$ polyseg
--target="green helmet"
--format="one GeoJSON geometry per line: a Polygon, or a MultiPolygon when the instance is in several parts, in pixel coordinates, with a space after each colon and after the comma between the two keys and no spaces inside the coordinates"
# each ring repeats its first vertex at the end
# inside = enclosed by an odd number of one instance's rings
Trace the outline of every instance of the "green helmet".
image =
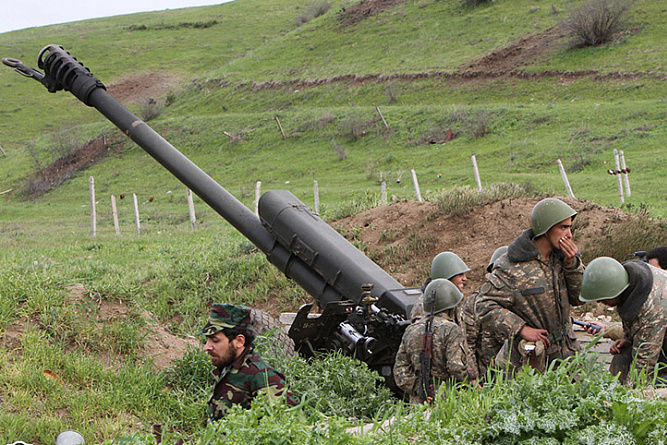
{"type": "Polygon", "coordinates": [[[579,299],[585,302],[612,299],[621,294],[629,285],[629,280],[627,272],[623,266],[613,258],[607,257],[599,257],[590,262],[584,272],[579,299]]]}
{"type": "Polygon", "coordinates": [[[537,203],[534,207],[531,214],[531,224],[535,238],[544,234],[552,227],[558,223],[568,218],[576,216],[577,212],[564,202],[556,198],[546,198],[537,203]]]}
{"type": "Polygon", "coordinates": [[[494,252],[487,267],[487,272],[491,272],[493,268],[493,266],[496,260],[505,253],[507,252],[508,248],[508,246],[503,246],[498,248],[494,251],[494,252]]]}
{"type": "Polygon", "coordinates": [[[435,314],[454,307],[459,304],[463,297],[462,293],[450,280],[440,278],[439,279],[435,279],[428,284],[424,292],[424,311],[427,315],[431,313],[431,309],[433,306],[433,313],[435,314]]]}
{"type": "Polygon", "coordinates": [[[463,261],[460,257],[452,252],[442,252],[433,259],[431,267],[431,277],[434,279],[439,278],[443,278],[448,280],[457,275],[468,272],[471,270],[463,261]]]}

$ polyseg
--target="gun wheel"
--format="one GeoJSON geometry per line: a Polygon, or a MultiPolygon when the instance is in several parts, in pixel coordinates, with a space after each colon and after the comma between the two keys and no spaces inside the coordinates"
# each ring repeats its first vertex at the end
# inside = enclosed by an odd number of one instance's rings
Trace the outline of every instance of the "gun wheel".
{"type": "Polygon", "coordinates": [[[274,340],[273,345],[274,347],[281,348],[287,356],[295,356],[295,346],[294,342],[283,328],[280,322],[266,312],[256,309],[251,309],[251,325],[254,331],[258,335],[264,335],[265,333],[269,333],[268,337],[274,340]]]}

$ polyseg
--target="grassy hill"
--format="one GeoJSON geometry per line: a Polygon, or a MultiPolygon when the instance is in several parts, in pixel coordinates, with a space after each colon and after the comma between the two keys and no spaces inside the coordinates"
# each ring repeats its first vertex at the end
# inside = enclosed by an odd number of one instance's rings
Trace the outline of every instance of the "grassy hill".
{"type": "MultiPolygon", "coordinates": [[[[657,188],[663,139],[665,55],[658,49],[665,33],[665,17],[658,2],[638,1],[632,10],[631,26],[624,35],[604,47],[573,50],[557,30],[572,6],[568,1],[546,5],[514,0],[471,9],[456,2],[399,2],[365,15],[353,4],[332,4],[327,13],[297,27],[295,23],[311,4],[302,2],[272,2],[270,6],[246,0],[223,5],[159,13],[131,15],[0,34],[0,52],[30,64],[40,48],[49,43],[61,43],[108,85],[139,76],[156,77],[169,104],[154,124],[157,130],[237,195],[257,180],[275,189],[290,180],[290,190],[309,196],[313,178],[319,180],[324,202],[336,205],[352,192],[376,189],[380,178],[393,179],[414,167],[428,191],[461,184],[473,185],[470,156],[476,154],[484,184],[501,181],[528,182],[541,191],[565,192],[555,162],[562,158],[576,196],[607,204],[619,204],[614,178],[605,173],[613,164],[613,149],[623,150],[632,171],[632,206],[647,204],[654,215],[665,216],[664,200],[657,188]],[[448,128],[454,131],[456,139],[444,145],[434,144],[448,128]],[[282,140],[274,119],[277,115],[291,137],[282,140]],[[519,57],[503,57],[502,49],[514,44],[519,57]],[[385,129],[374,107],[379,106],[391,129],[385,129]],[[488,54],[497,54],[495,61],[474,65],[488,54]],[[223,132],[245,136],[235,144],[223,132]],[[248,26],[249,17],[263,17],[257,26],[248,26]]],[[[2,159],[3,187],[16,189],[38,159],[47,164],[55,143],[47,137],[48,131],[68,131],[75,123],[79,140],[113,132],[96,112],[87,108],[65,93],[47,95],[40,86],[4,69],[1,80],[0,143],[11,156],[2,159]]],[[[126,185],[139,175],[145,178],[134,191],[161,189],[169,177],[149,162],[139,173],[132,170],[137,163],[128,158],[124,168],[107,163],[88,173],[115,174],[114,181],[126,185]]],[[[80,181],[48,196],[53,207],[64,195],[81,202],[85,194],[80,181]]],[[[138,113],[147,98],[137,95],[129,106],[138,113]]],[[[402,198],[411,196],[410,186],[389,191],[402,198]]]]}
{"type": "MultiPolygon", "coordinates": [[[[475,7],[443,0],[331,2],[292,0],[239,0],[221,5],[99,19],[0,34],[0,54],[36,67],[36,55],[46,44],[61,44],[88,67],[123,103],[140,116],[146,114],[150,97],[158,103],[158,114],[148,123],[251,209],[257,180],[264,190],[288,188],[308,205],[314,205],[313,180],[318,180],[322,217],[330,220],[379,204],[381,181],[386,181],[390,200],[414,200],[410,169],[416,170],[424,199],[437,201],[443,192],[461,186],[475,187],[470,156],[475,154],[485,190],[499,182],[521,184],[528,192],[566,194],[556,162],[562,160],[576,196],[603,205],[620,206],[613,169],[613,150],[624,150],[633,192],[622,209],[662,218],[667,217],[667,202],[661,189],[665,168],[665,39],[667,15],[662,2],[638,0],[630,11],[630,23],[612,43],[593,48],[573,49],[560,24],[580,2],[503,0],[475,7]]],[[[178,361],[175,368],[154,373],[145,335],[157,322],[179,336],[195,333],[211,303],[223,300],[262,306],[274,314],[307,301],[302,291],[278,272],[221,218],[196,198],[197,228],[190,229],[184,186],[98,114],[65,92],[49,95],[42,86],[5,68],[0,69],[0,145],[8,156],[0,156],[0,192],[14,190],[0,196],[0,328],[0,381],[9,382],[0,393],[0,442],[51,443],[54,432],[69,428],[82,429],[90,444],[148,429],[157,420],[185,433],[202,433],[203,393],[188,390],[189,361],[178,361]],[[109,153],[45,194],[33,194],[30,180],[58,170],[48,165],[92,139],[105,136],[109,153]],[[98,236],[91,238],[88,179],[94,176],[98,203],[98,236]],[[113,193],[119,201],[121,237],[114,234],[109,198],[113,193]],[[131,194],[137,193],[143,234],[135,236],[131,194]],[[116,317],[101,317],[101,305],[115,306],[116,317]],[[60,380],[47,379],[44,370],[54,371],[60,380]],[[84,296],[73,295],[72,288],[85,288],[84,296]]]]}

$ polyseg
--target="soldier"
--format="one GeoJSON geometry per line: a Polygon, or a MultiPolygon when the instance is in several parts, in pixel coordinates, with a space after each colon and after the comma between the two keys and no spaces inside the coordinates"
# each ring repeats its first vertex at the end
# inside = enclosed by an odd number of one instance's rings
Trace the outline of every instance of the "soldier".
{"type": "MultiPolygon", "coordinates": [[[[216,368],[213,372],[215,380],[208,402],[208,413],[209,421],[219,420],[233,404],[239,404],[247,409],[255,397],[260,394],[270,397],[280,396],[285,390],[285,379],[283,374],[269,366],[254,350],[254,334],[250,327],[250,308],[243,305],[215,304],[207,323],[200,333],[207,337],[204,351],[209,354],[211,361],[216,368]]],[[[293,406],[298,403],[289,392],[285,394],[285,401],[293,406]]]]}
{"type": "Polygon", "coordinates": [[[453,283],[445,279],[435,279],[428,284],[425,291],[426,296],[424,305],[427,315],[407,327],[398,351],[394,367],[394,377],[397,385],[408,395],[411,403],[420,403],[428,399],[420,397],[420,376],[430,374],[431,378],[426,383],[425,393],[431,398],[435,389],[442,383],[467,381],[474,382],[477,377],[470,359],[471,355],[466,344],[464,332],[452,319],[452,310],[461,300],[463,295],[453,283]],[[423,350],[425,353],[425,338],[427,334],[432,335],[430,370],[422,369],[423,359],[423,350]],[[430,321],[429,329],[426,327],[430,321]]]}
{"type": "MultiPolygon", "coordinates": [[[[452,252],[442,252],[432,259],[431,271],[431,275],[427,278],[422,286],[422,292],[424,292],[426,287],[432,280],[440,278],[448,280],[454,283],[458,289],[462,292],[467,281],[466,273],[471,270],[459,256],[452,252]]],[[[422,295],[414,305],[411,314],[411,319],[413,322],[424,316],[424,312],[423,308],[424,300],[422,295]]]]}
{"type": "MultiPolygon", "coordinates": [[[[460,312],[461,326],[465,329],[467,344],[476,357],[477,372],[480,379],[484,378],[495,357],[500,350],[503,344],[502,338],[486,325],[482,324],[479,318],[475,314],[475,305],[479,297],[479,289],[463,301],[460,312]]],[[[508,246],[503,246],[496,249],[493,254],[487,267],[487,273],[491,273],[495,262],[504,254],[507,252],[508,246]]]]}
{"type": "Polygon", "coordinates": [[[584,301],[599,301],[608,306],[616,307],[623,324],[624,337],[615,341],[609,350],[613,355],[609,370],[623,382],[627,383],[629,371],[633,360],[636,370],[651,373],[660,362],[659,374],[665,374],[667,343],[667,272],[658,267],[653,267],[639,260],[628,261],[622,264],[611,257],[599,257],[592,261],[584,273],[580,299],[584,301]]]}
{"type": "Polygon", "coordinates": [[[649,265],[660,268],[664,270],[667,269],[667,247],[656,247],[647,253],[646,259],[649,265]]]}
{"type": "Polygon", "coordinates": [[[572,222],[577,213],[568,205],[557,198],[547,198],[537,203],[531,212],[531,228],[526,230],[509,245],[507,253],[497,260],[491,273],[486,275],[486,281],[479,289],[480,295],[475,308],[477,316],[494,331],[502,335],[506,341],[504,349],[500,354],[509,360],[510,370],[525,364],[544,370],[550,360],[567,358],[581,349],[574,335],[570,313],[570,306],[583,304],[578,298],[584,267],[580,259],[578,249],[572,238],[572,222]]]}

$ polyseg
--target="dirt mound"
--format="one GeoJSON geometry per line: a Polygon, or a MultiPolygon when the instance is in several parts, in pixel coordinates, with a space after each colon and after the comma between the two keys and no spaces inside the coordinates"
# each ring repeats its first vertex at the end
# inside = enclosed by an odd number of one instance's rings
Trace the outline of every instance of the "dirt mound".
{"type": "MultiPolygon", "coordinates": [[[[475,289],[481,285],[489,259],[496,248],[511,243],[522,231],[530,226],[530,214],[533,207],[542,197],[524,197],[503,200],[486,205],[473,207],[468,214],[456,216],[441,215],[436,203],[400,202],[366,211],[332,223],[335,228],[362,247],[365,252],[404,286],[420,286],[430,273],[430,264],[434,256],[443,251],[454,251],[471,267],[467,289],[475,289]]],[[[631,216],[615,208],[608,208],[586,201],[563,197],[559,197],[579,212],[574,224],[575,238],[581,252],[605,234],[611,224],[627,221],[631,216]]]]}
{"type": "Polygon", "coordinates": [[[107,91],[119,101],[125,105],[140,103],[150,98],[158,98],[164,96],[177,85],[179,80],[172,75],[164,73],[146,73],[125,77],[107,86],[107,91]]]}
{"type": "MultiPolygon", "coordinates": [[[[70,349],[85,352],[107,366],[112,367],[125,360],[128,355],[135,357],[136,362],[150,364],[157,369],[163,369],[169,366],[176,360],[182,358],[188,347],[200,347],[199,341],[193,337],[182,338],[172,334],[163,326],[157,322],[151,313],[117,300],[111,301],[97,298],[82,285],[78,284],[68,288],[66,306],[75,308],[76,320],[60,330],[67,333],[67,341],[70,349]],[[116,338],[116,343],[126,346],[123,350],[113,350],[108,347],[108,337],[116,338]],[[119,326],[135,326],[137,331],[131,334],[119,326]],[[127,351],[129,339],[140,340],[131,345],[127,351]],[[126,337],[124,342],[117,339],[122,336],[126,337]]],[[[8,325],[0,342],[0,346],[16,352],[20,358],[22,346],[22,335],[32,328],[45,329],[35,316],[30,319],[17,321],[8,325]]]]}
{"type": "Polygon", "coordinates": [[[567,37],[562,28],[552,27],[538,34],[522,38],[517,42],[506,47],[492,52],[473,63],[461,69],[460,72],[483,72],[487,75],[494,73],[497,75],[514,70],[524,65],[528,65],[545,58],[549,54],[567,45],[567,37]]]}
{"type": "Polygon", "coordinates": [[[354,25],[373,15],[377,14],[382,11],[389,9],[404,2],[406,0],[364,0],[344,8],[340,12],[340,22],[343,27],[354,25]]]}
{"type": "Polygon", "coordinates": [[[72,177],[77,172],[83,169],[90,167],[106,156],[109,148],[106,138],[97,138],[88,141],[82,146],[70,153],[55,160],[55,161],[28,177],[23,187],[24,193],[28,199],[33,199],[51,190],[56,188],[61,184],[72,177]]]}

